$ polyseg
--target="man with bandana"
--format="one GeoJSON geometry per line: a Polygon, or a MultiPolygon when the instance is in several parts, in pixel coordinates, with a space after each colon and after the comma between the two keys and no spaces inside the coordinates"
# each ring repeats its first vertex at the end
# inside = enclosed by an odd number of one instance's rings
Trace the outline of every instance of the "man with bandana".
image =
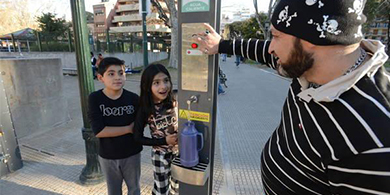
{"type": "Polygon", "coordinates": [[[300,195],[312,194],[323,195],[339,194],[346,195],[373,194],[390,195],[390,76],[383,66],[388,58],[383,44],[375,40],[364,40],[361,30],[366,18],[363,14],[365,0],[281,0],[275,8],[271,21],[272,41],[262,41],[254,39],[244,40],[223,40],[209,25],[205,24],[210,33],[200,33],[193,40],[198,43],[201,51],[210,55],[220,53],[240,55],[267,65],[283,76],[293,78],[282,110],[280,123],[264,147],[261,158],[262,181],[265,194],[300,195]]]}

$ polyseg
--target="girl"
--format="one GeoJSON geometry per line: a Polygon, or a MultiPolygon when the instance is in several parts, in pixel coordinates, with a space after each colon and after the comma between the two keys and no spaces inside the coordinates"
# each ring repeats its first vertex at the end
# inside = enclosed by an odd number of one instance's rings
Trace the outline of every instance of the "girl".
{"type": "Polygon", "coordinates": [[[160,64],[152,64],[145,69],[141,77],[140,104],[140,108],[137,115],[137,119],[135,123],[134,132],[135,140],[145,145],[153,146],[152,151],[152,163],[154,166],[154,188],[152,194],[155,195],[169,195],[178,193],[178,182],[171,177],[171,162],[178,152],[177,139],[178,124],[177,107],[177,103],[172,92],[172,84],[170,75],[166,68],[160,64]],[[144,137],[143,133],[145,125],[149,125],[150,132],[152,138],[144,137]]]}

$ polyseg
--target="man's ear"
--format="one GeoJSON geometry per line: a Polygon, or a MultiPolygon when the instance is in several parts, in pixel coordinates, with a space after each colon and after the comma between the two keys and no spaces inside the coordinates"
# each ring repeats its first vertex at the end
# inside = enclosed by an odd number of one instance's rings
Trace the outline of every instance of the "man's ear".
{"type": "Polygon", "coordinates": [[[300,39],[302,46],[305,51],[313,51],[316,47],[317,46],[305,40],[301,39],[300,39]]]}

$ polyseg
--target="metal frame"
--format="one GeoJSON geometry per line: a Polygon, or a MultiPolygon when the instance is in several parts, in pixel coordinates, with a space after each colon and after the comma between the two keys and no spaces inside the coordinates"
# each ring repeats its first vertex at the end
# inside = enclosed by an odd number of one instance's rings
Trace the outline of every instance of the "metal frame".
{"type": "Polygon", "coordinates": [[[7,97],[3,81],[3,74],[6,73],[1,71],[0,76],[0,112],[1,110],[0,119],[0,178],[19,169],[23,167],[23,164],[19,147],[11,115],[7,97]]]}

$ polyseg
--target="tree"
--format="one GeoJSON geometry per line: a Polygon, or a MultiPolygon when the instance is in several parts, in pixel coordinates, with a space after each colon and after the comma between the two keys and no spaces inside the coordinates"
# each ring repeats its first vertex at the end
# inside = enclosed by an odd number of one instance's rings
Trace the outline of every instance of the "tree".
{"type": "Polygon", "coordinates": [[[225,25],[225,35],[227,39],[231,39],[240,38],[242,37],[242,28],[241,30],[242,24],[244,22],[240,21],[236,21],[238,22],[235,22],[225,25]]]}
{"type": "Polygon", "coordinates": [[[168,8],[168,13],[163,9],[159,1],[157,0],[151,0],[152,5],[158,9],[160,19],[164,21],[165,25],[169,27],[171,30],[171,46],[169,63],[169,67],[177,68],[178,66],[178,40],[177,42],[178,34],[178,28],[177,7],[177,0],[164,0],[164,1],[168,8]],[[169,18],[168,16],[169,13],[169,18]]]}
{"type": "Polygon", "coordinates": [[[9,0],[5,0],[1,2],[0,9],[0,35],[1,35],[17,31],[23,29],[27,28],[31,28],[33,29],[37,27],[37,25],[35,21],[34,22],[34,18],[30,13],[28,7],[28,0],[15,0],[11,1],[9,0]]]}
{"type": "Polygon", "coordinates": [[[372,22],[375,18],[387,18],[389,13],[390,7],[390,0],[368,0],[366,3],[363,13],[366,15],[367,19],[366,25],[372,22]]]}
{"type": "MultiPolygon", "coordinates": [[[[390,7],[390,0],[368,0],[365,6],[363,13],[366,15],[367,19],[366,23],[363,26],[363,33],[367,35],[370,29],[370,25],[377,19],[390,21],[390,11],[389,13],[390,7]]],[[[387,41],[387,47],[390,48],[390,27],[388,24],[387,41]]],[[[390,51],[390,49],[388,49],[388,54],[390,51]]]]}
{"type": "Polygon", "coordinates": [[[258,20],[260,20],[260,23],[264,23],[267,17],[267,15],[263,13],[259,13],[259,19],[254,17],[251,17],[250,19],[243,21],[234,22],[225,26],[225,35],[228,39],[237,38],[242,38],[247,39],[252,38],[261,39],[265,39],[265,35],[261,28],[258,24],[258,20]]]}
{"type": "Polygon", "coordinates": [[[269,35],[268,36],[269,27],[267,28],[266,29],[265,22],[269,22],[271,18],[271,15],[275,7],[280,0],[270,0],[269,4],[268,13],[267,17],[264,19],[265,18],[261,18],[265,16],[258,12],[258,5],[257,0],[253,0],[253,2],[255,9],[255,14],[257,22],[261,32],[263,32],[264,36],[264,39],[268,39],[269,35]]]}
{"type": "Polygon", "coordinates": [[[93,22],[94,20],[94,14],[90,12],[86,11],[85,14],[86,12],[86,17],[87,23],[89,21],[93,22]]]}
{"type": "Polygon", "coordinates": [[[66,32],[68,31],[69,27],[67,23],[64,19],[60,18],[56,18],[56,14],[55,14],[48,12],[49,13],[45,13],[41,16],[37,17],[37,20],[40,31],[39,31],[42,35],[44,37],[48,40],[58,40],[63,38],[66,37],[66,32]]]}
{"type": "Polygon", "coordinates": [[[264,33],[258,24],[258,21],[260,21],[260,23],[264,23],[265,22],[267,17],[266,14],[262,13],[261,13],[256,17],[257,18],[253,17],[243,22],[241,27],[242,33],[243,38],[247,39],[252,38],[262,39],[266,39],[266,33],[264,33]]]}

